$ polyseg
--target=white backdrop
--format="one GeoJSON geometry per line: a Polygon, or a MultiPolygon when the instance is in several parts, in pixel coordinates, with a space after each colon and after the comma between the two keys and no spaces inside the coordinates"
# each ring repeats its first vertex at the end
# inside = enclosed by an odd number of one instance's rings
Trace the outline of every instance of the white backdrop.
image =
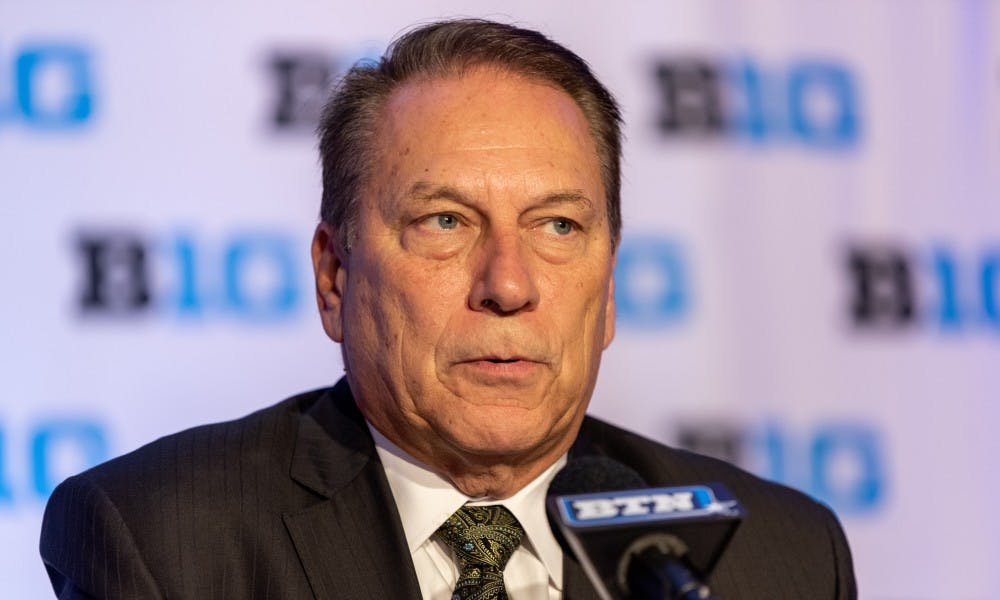
{"type": "Polygon", "coordinates": [[[1000,417],[1000,7],[991,1],[709,2],[574,3],[433,1],[345,3],[293,0],[250,8],[243,2],[40,2],[0,4],[0,252],[2,257],[0,447],[0,579],[6,597],[47,597],[48,585],[36,548],[42,507],[51,488],[65,476],[166,433],[203,422],[235,417],[304,389],[331,384],[341,371],[338,348],[323,336],[313,305],[307,249],[319,204],[319,174],[312,130],[317,104],[330,79],[359,58],[376,55],[397,32],[415,23],[449,15],[490,16],[540,29],[584,56],[621,100],[627,119],[624,198],[625,234],[617,276],[620,332],[606,356],[591,411],[651,437],[722,456],[817,496],[839,512],[852,544],[863,599],[997,598],[1000,521],[990,509],[999,495],[1000,417]]]}

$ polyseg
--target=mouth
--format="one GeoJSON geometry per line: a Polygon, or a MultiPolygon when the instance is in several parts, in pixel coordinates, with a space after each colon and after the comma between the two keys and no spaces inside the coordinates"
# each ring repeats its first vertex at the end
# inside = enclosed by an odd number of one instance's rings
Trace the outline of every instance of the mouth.
{"type": "Polygon", "coordinates": [[[537,377],[545,366],[544,362],[521,356],[507,356],[488,355],[477,357],[473,357],[459,362],[457,366],[475,379],[485,382],[495,383],[502,382],[522,382],[537,377]]]}
{"type": "Polygon", "coordinates": [[[459,362],[466,363],[488,363],[498,365],[523,363],[538,364],[545,364],[544,360],[527,356],[514,354],[509,355],[499,354],[486,354],[478,356],[472,356],[459,362]]]}

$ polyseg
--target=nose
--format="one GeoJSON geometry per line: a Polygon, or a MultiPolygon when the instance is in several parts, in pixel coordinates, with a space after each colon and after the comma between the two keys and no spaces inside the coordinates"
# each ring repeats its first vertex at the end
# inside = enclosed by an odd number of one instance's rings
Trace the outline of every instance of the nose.
{"type": "Polygon", "coordinates": [[[516,233],[512,233],[493,236],[481,249],[479,264],[469,297],[469,305],[472,310],[489,311],[502,315],[514,314],[526,310],[532,310],[538,305],[539,295],[534,274],[525,254],[526,250],[523,242],[516,233]]]}

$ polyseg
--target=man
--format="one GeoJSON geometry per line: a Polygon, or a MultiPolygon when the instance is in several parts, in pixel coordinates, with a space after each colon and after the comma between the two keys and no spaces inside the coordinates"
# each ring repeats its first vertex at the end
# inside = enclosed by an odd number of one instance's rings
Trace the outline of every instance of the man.
{"type": "Polygon", "coordinates": [[[306,598],[595,598],[575,558],[562,553],[548,528],[543,508],[546,487],[569,455],[599,454],[631,465],[653,486],[722,480],[744,503],[750,513],[709,581],[722,598],[854,598],[850,551],[831,512],[799,494],[710,459],[672,450],[585,416],[601,357],[614,334],[613,269],[619,234],[619,112],[612,98],[578,57],[538,33],[492,22],[464,20],[427,25],[401,37],[378,65],[354,67],[339,86],[320,123],[324,205],[312,248],[320,313],[326,333],[342,346],[346,375],[334,388],[303,394],[234,422],[207,426],[167,437],[60,485],[46,510],[41,551],[55,590],[61,597],[306,598]]]}

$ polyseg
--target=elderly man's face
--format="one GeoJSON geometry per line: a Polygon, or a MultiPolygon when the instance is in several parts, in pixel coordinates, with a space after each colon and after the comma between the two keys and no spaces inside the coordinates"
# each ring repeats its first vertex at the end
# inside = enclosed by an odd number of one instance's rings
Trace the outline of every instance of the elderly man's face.
{"type": "Polygon", "coordinates": [[[331,337],[343,343],[349,380],[363,412],[378,429],[415,455],[433,464],[458,458],[527,460],[566,449],[575,435],[594,386],[601,354],[613,337],[612,275],[614,259],[598,156],[582,112],[566,93],[518,76],[489,69],[477,69],[465,75],[406,83],[389,98],[378,133],[379,158],[361,204],[351,252],[339,252],[322,225],[314,249],[324,324],[331,337]]]}

